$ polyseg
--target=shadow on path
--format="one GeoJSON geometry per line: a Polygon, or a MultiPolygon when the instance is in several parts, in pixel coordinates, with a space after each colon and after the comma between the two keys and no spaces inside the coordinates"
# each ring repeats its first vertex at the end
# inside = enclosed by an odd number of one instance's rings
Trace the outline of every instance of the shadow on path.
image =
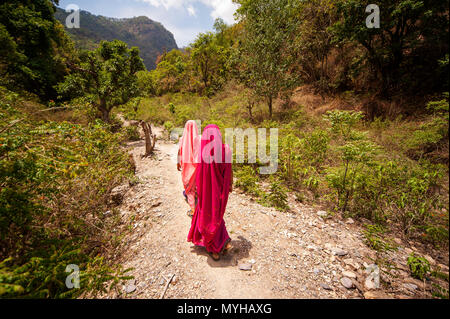
{"type": "Polygon", "coordinates": [[[232,239],[231,243],[233,247],[231,251],[225,254],[220,254],[220,260],[218,261],[213,260],[204,247],[194,246],[191,247],[191,252],[201,256],[205,256],[208,257],[207,262],[209,266],[215,268],[219,268],[234,267],[238,265],[239,260],[244,259],[249,257],[249,253],[252,247],[252,243],[242,236],[238,236],[238,239],[232,239]]]}

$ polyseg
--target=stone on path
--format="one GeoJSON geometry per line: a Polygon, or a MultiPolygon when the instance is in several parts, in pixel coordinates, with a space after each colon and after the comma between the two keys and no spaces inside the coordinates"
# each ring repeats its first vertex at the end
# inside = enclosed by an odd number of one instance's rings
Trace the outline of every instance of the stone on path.
{"type": "Polygon", "coordinates": [[[317,214],[318,216],[324,218],[322,217],[327,217],[328,215],[329,214],[325,211],[318,211],[317,214]]]}
{"type": "Polygon", "coordinates": [[[410,283],[406,283],[402,285],[406,288],[406,289],[414,291],[415,290],[419,287],[415,285],[410,283]]]}
{"type": "Polygon", "coordinates": [[[329,285],[321,283],[320,286],[322,288],[326,290],[332,290],[332,289],[329,285]]]}
{"type": "Polygon", "coordinates": [[[250,271],[252,268],[252,264],[250,263],[242,263],[244,264],[239,264],[239,269],[243,271],[250,271]]]}
{"type": "Polygon", "coordinates": [[[348,289],[353,289],[354,287],[354,285],[351,279],[347,277],[342,277],[340,281],[343,286],[348,289]]]}
{"type": "Polygon", "coordinates": [[[337,248],[332,248],[332,253],[337,256],[342,257],[347,255],[349,253],[341,249],[337,248]]]}
{"type": "Polygon", "coordinates": [[[380,291],[366,291],[368,292],[364,292],[364,298],[367,299],[391,299],[391,297],[390,297],[384,293],[380,291]]]}
{"type": "Polygon", "coordinates": [[[124,286],[124,289],[126,293],[131,293],[135,291],[137,287],[136,286],[136,280],[130,280],[127,285],[124,286]]]}
{"type": "Polygon", "coordinates": [[[424,257],[431,265],[435,265],[436,263],[434,259],[430,256],[429,255],[425,255],[424,257]]]}
{"type": "Polygon", "coordinates": [[[356,279],[357,277],[358,276],[354,273],[350,271],[344,271],[342,272],[343,276],[350,278],[352,278],[356,279]]]}

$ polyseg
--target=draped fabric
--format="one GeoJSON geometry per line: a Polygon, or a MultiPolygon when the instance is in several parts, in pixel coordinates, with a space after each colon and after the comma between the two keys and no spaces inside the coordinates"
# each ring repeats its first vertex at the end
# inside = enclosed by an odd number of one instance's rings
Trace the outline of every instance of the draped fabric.
{"type": "Polygon", "coordinates": [[[198,200],[188,237],[188,241],[192,242],[196,245],[205,247],[208,252],[213,253],[220,253],[230,238],[226,229],[224,219],[223,219],[228,199],[231,183],[232,170],[231,157],[231,151],[228,145],[222,143],[222,137],[219,128],[215,125],[208,125],[205,129],[201,138],[201,147],[198,156],[198,165],[196,175],[196,180],[198,200]]]}
{"type": "Polygon", "coordinates": [[[200,136],[198,136],[198,130],[197,125],[195,121],[188,121],[185,126],[183,135],[180,141],[179,146],[179,151],[181,170],[182,181],[187,199],[188,203],[193,211],[195,208],[195,195],[196,191],[195,182],[198,154],[200,146],[200,136]]]}

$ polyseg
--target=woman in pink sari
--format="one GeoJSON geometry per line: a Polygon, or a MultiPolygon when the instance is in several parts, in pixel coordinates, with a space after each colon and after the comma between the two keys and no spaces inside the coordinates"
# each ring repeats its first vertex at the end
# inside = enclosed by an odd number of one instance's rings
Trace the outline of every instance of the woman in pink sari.
{"type": "Polygon", "coordinates": [[[197,246],[205,247],[215,261],[220,259],[219,254],[231,249],[230,238],[226,229],[224,219],[223,219],[228,199],[229,192],[232,192],[232,184],[233,178],[232,174],[231,151],[228,145],[222,143],[222,137],[218,127],[215,125],[208,125],[204,130],[201,140],[201,145],[198,157],[198,165],[196,175],[196,181],[198,200],[188,237],[188,241],[193,243],[197,246]]]}
{"type": "Polygon", "coordinates": [[[196,172],[198,156],[198,152],[200,145],[200,136],[198,136],[198,129],[195,121],[188,121],[185,126],[183,135],[179,142],[178,160],[177,169],[181,172],[184,189],[183,195],[184,194],[191,209],[188,213],[189,216],[192,216],[195,210],[196,200],[196,172]]]}

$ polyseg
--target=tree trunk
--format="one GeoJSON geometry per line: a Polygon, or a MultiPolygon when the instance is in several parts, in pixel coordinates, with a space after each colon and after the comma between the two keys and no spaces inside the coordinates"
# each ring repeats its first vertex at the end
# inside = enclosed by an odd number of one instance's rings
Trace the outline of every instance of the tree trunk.
{"type": "Polygon", "coordinates": [[[142,156],[144,157],[148,157],[152,155],[155,147],[156,141],[156,135],[152,134],[152,132],[151,125],[143,121],[141,121],[141,125],[144,131],[145,139],[146,150],[144,155],[142,156]]]}
{"type": "Polygon", "coordinates": [[[101,113],[101,119],[106,123],[110,123],[110,110],[107,108],[105,100],[101,99],[100,101],[100,105],[99,103],[98,108],[101,113]]]}
{"type": "Polygon", "coordinates": [[[269,115],[271,119],[272,117],[272,113],[273,113],[272,109],[273,105],[273,99],[271,95],[269,98],[268,104],[269,110],[269,115]]]}
{"type": "Polygon", "coordinates": [[[250,120],[252,122],[254,121],[253,117],[252,110],[254,106],[254,103],[252,102],[248,102],[248,106],[247,106],[249,114],[250,120]]]}

